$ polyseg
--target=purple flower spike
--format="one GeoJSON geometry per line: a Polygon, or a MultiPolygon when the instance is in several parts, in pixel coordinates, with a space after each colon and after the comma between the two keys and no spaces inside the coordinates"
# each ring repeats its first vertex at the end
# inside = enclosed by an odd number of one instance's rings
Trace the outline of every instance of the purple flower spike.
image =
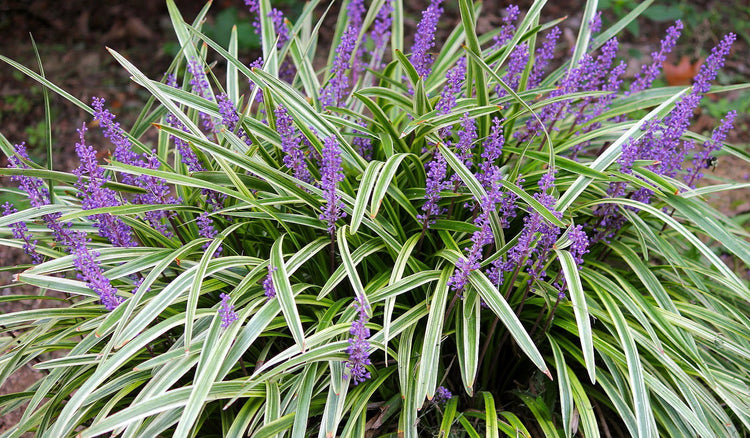
{"type": "Polygon", "coordinates": [[[465,79],[466,71],[466,57],[461,57],[456,63],[456,65],[449,70],[446,75],[446,82],[441,94],[441,98],[435,107],[439,114],[448,114],[452,110],[456,103],[456,96],[460,91],[465,79]]]}
{"type": "Polygon", "coordinates": [[[551,29],[541,47],[538,47],[535,53],[534,65],[528,80],[527,88],[530,89],[537,87],[541,81],[549,61],[554,57],[554,53],[557,42],[561,34],[559,27],[557,26],[551,29]]]}
{"type": "Polygon", "coordinates": [[[393,10],[392,0],[386,0],[377,15],[370,35],[374,44],[374,48],[372,54],[371,67],[375,69],[381,68],[383,67],[382,58],[389,39],[390,38],[392,21],[391,14],[393,10]]]}
{"type": "Polygon", "coordinates": [[[268,301],[276,297],[276,291],[273,282],[272,277],[272,273],[278,269],[275,267],[268,266],[268,273],[264,280],[262,284],[264,291],[264,293],[268,301]]]}
{"type": "MultiPolygon", "coordinates": [[[[213,220],[209,217],[209,213],[205,212],[201,212],[196,219],[198,227],[199,236],[205,238],[210,239],[214,239],[218,234],[214,226],[213,220]]],[[[223,248],[220,245],[215,251],[212,257],[218,257],[221,253],[223,248]]],[[[201,248],[205,250],[209,247],[211,242],[206,242],[201,248]]]]}
{"type": "MultiPolygon", "coordinates": [[[[175,146],[180,154],[181,160],[187,167],[190,172],[202,171],[206,170],[196,155],[187,142],[176,136],[170,135],[170,139],[174,141],[175,146]]],[[[174,114],[168,113],[166,117],[166,122],[171,126],[184,132],[189,132],[183,124],[174,114]]],[[[168,75],[166,84],[174,88],[180,88],[176,81],[176,77],[172,74],[168,75]]]]}
{"type": "Polygon", "coordinates": [[[502,20],[503,23],[500,29],[500,33],[493,38],[495,42],[493,48],[498,48],[505,44],[510,40],[511,40],[516,29],[516,27],[514,23],[518,18],[520,10],[517,5],[509,5],[505,11],[505,15],[502,20]]]}
{"type": "Polygon", "coordinates": [[[728,113],[721,121],[719,126],[712,133],[711,139],[704,142],[703,146],[700,151],[696,153],[692,161],[692,167],[687,170],[684,180],[691,188],[695,188],[695,183],[704,176],[702,170],[711,166],[713,155],[716,151],[720,150],[725,140],[728,133],[732,128],[737,112],[733,110],[728,113]]]}
{"type": "Polygon", "coordinates": [[[443,0],[431,0],[430,4],[422,14],[422,18],[417,27],[414,42],[411,49],[412,55],[411,61],[420,77],[424,79],[431,73],[433,58],[429,52],[435,45],[434,40],[438,22],[444,10],[440,6],[443,0]]]}
{"type": "MultiPolygon", "coordinates": [[[[40,264],[43,260],[42,255],[36,252],[37,240],[33,239],[33,235],[29,232],[26,222],[20,221],[15,223],[11,224],[12,234],[15,239],[24,241],[23,249],[25,254],[31,257],[33,264],[40,264]]],[[[2,206],[3,210],[1,216],[6,216],[17,212],[17,209],[13,205],[6,201],[2,206]]]]}
{"type": "MultiPolygon", "coordinates": [[[[274,8],[267,14],[271,18],[274,24],[274,30],[278,37],[277,48],[281,48],[290,38],[288,29],[286,25],[283,13],[275,8],[274,8]]],[[[245,0],[245,4],[250,12],[254,14],[253,26],[256,34],[261,34],[260,13],[260,6],[258,0],[245,0]]]]}
{"type": "Polygon", "coordinates": [[[487,192],[491,189],[493,181],[499,173],[499,169],[495,163],[502,155],[502,151],[505,141],[500,118],[494,117],[490,134],[482,144],[482,152],[480,156],[483,160],[480,165],[480,171],[476,176],[487,192]]]}
{"type": "Polygon", "coordinates": [[[331,136],[325,139],[322,154],[322,159],[320,188],[323,190],[324,194],[325,205],[319,218],[327,223],[327,229],[332,238],[335,234],[335,224],[337,220],[346,216],[340,194],[337,193],[336,188],[338,183],[344,180],[342,164],[341,151],[335,137],[331,136]]]}
{"type": "MultiPolygon", "coordinates": [[[[60,223],[61,213],[53,213],[41,216],[50,230],[51,230],[56,243],[67,248],[68,252],[74,256],[73,264],[78,272],[78,278],[86,283],[86,285],[98,295],[107,310],[112,310],[124,300],[117,295],[117,291],[111,284],[104,274],[102,269],[97,260],[98,253],[88,248],[89,239],[84,232],[73,230],[70,222],[60,223]]],[[[23,175],[11,176],[12,181],[18,181],[21,188],[28,194],[32,207],[39,207],[50,204],[50,197],[42,179],[23,175]]],[[[18,168],[29,168],[26,164],[15,156],[10,156],[9,160],[12,166],[18,168]]],[[[29,159],[24,144],[15,145],[16,153],[22,158],[29,159]]]]}
{"type": "Polygon", "coordinates": [[[450,400],[453,396],[450,390],[449,390],[443,386],[439,386],[436,390],[433,398],[432,403],[436,404],[440,404],[445,403],[450,400]]]}
{"type": "MultiPolygon", "coordinates": [[[[117,206],[121,205],[116,192],[104,186],[110,179],[105,173],[104,169],[99,165],[94,148],[85,142],[86,127],[84,123],[79,130],[80,141],[76,145],[76,152],[80,161],[79,167],[72,172],[79,177],[74,186],[79,190],[78,196],[82,199],[81,205],[84,210],[107,207],[117,206]]],[[[109,240],[115,247],[132,247],[137,245],[133,239],[131,227],[126,224],[118,217],[108,213],[100,214],[88,216],[93,221],[101,236],[109,240]]]]}
{"type": "Polygon", "coordinates": [[[221,302],[219,309],[219,314],[221,318],[221,328],[225,329],[229,327],[233,322],[238,320],[238,316],[234,310],[234,306],[230,302],[230,296],[225,293],[220,294],[221,302]]]}
{"type": "Polygon", "coordinates": [[[711,53],[704,63],[701,67],[693,85],[693,90],[697,93],[707,93],[711,87],[711,83],[716,77],[718,72],[724,65],[725,59],[728,55],[732,45],[736,39],[735,33],[728,33],[722,40],[719,45],[713,48],[711,53]]]}
{"type": "MultiPolygon", "coordinates": [[[[356,147],[359,153],[366,161],[370,161],[372,158],[372,139],[368,136],[357,136],[352,139],[352,145],[356,147]]],[[[367,127],[366,123],[360,119],[355,122],[359,125],[363,127],[367,127]]],[[[362,133],[357,130],[353,130],[352,134],[356,135],[362,133]]]]}
{"type": "MultiPolygon", "coordinates": [[[[213,93],[212,93],[209,82],[208,82],[202,62],[196,59],[189,59],[187,67],[189,72],[193,76],[190,81],[191,89],[193,93],[209,101],[214,101],[213,93]]],[[[200,113],[200,117],[202,121],[203,129],[208,132],[213,132],[215,128],[214,122],[208,114],[200,113]]]]}
{"type": "Polygon", "coordinates": [[[583,255],[589,252],[588,248],[589,244],[589,240],[587,235],[583,230],[582,225],[578,225],[571,229],[568,235],[568,237],[572,243],[570,247],[570,251],[574,258],[579,270],[582,269],[583,259],[583,255]]]}
{"type": "MultiPolygon", "coordinates": [[[[477,133],[476,120],[470,117],[469,113],[465,113],[460,120],[461,128],[458,132],[459,141],[456,144],[457,154],[459,158],[467,168],[471,169],[473,157],[472,149],[474,141],[477,139],[477,133]]],[[[459,175],[454,175],[451,180],[454,185],[454,191],[458,190],[458,186],[461,182],[459,175]]]]}
{"type": "MultiPolygon", "coordinates": [[[[511,53],[509,62],[503,80],[512,90],[517,91],[520,82],[521,76],[528,63],[529,57],[528,43],[523,43],[514,48],[514,49],[511,53]]],[[[496,94],[500,97],[507,95],[507,91],[498,84],[496,87],[496,94]]]]}
{"type": "Polygon", "coordinates": [[[281,146],[284,154],[283,163],[291,170],[296,178],[307,183],[311,183],[312,179],[306,163],[299,136],[297,130],[294,125],[292,117],[288,113],[284,106],[278,105],[274,112],[276,119],[276,127],[281,139],[281,146]]]}
{"type": "Polygon", "coordinates": [[[235,109],[234,103],[231,101],[226,93],[222,93],[217,96],[217,101],[219,112],[221,115],[221,123],[230,131],[234,131],[239,121],[239,116],[235,109]]]}
{"type": "Polygon", "coordinates": [[[346,97],[349,85],[349,77],[346,72],[351,69],[353,52],[357,42],[359,30],[356,26],[349,25],[342,36],[341,41],[337,47],[331,71],[332,76],[328,83],[321,91],[321,101],[324,107],[329,106],[337,106],[341,104],[346,97]]]}
{"type": "Polygon", "coordinates": [[[443,209],[438,206],[440,198],[440,191],[446,188],[447,163],[437,147],[434,152],[433,158],[427,165],[427,174],[425,192],[425,197],[426,201],[421,208],[424,213],[417,214],[417,219],[423,223],[425,228],[429,228],[430,224],[434,222],[435,217],[443,213],[443,209]]]}
{"type": "Polygon", "coordinates": [[[367,340],[370,335],[370,330],[365,326],[369,319],[367,306],[359,296],[355,301],[354,305],[358,312],[357,316],[353,322],[350,331],[349,347],[346,349],[349,356],[346,366],[350,371],[350,375],[355,385],[363,382],[371,377],[369,371],[367,371],[366,366],[371,364],[368,351],[371,344],[367,340]]]}
{"type": "Polygon", "coordinates": [[[652,63],[648,65],[644,65],[632,84],[626,95],[637,93],[650,87],[653,81],[660,74],[661,67],[666,60],[667,56],[676,45],[676,41],[680,36],[683,25],[681,21],[677,20],[674,25],[668,28],[666,37],[661,42],[660,51],[651,53],[652,63]]]}

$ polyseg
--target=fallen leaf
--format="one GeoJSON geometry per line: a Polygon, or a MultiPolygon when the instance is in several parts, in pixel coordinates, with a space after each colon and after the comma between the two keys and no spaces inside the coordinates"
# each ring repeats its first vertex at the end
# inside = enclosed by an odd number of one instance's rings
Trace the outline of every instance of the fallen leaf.
{"type": "Polygon", "coordinates": [[[668,62],[663,62],[663,70],[668,84],[672,86],[681,85],[690,85],[693,79],[699,71],[704,59],[700,58],[695,63],[691,63],[690,59],[686,56],[682,56],[678,64],[672,64],[668,62]]]}

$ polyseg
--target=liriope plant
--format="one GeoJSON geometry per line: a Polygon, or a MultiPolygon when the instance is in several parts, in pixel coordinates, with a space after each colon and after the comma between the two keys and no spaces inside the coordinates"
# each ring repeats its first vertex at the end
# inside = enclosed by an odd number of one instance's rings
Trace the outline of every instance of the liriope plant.
{"type": "Polygon", "coordinates": [[[724,35],[689,87],[653,87],[662,62],[675,45],[683,24],[676,21],[640,73],[627,79],[615,35],[651,4],[648,0],[604,31],[593,0],[586,4],[575,46],[560,60],[558,22],[540,23],[543,0],[524,11],[508,6],[499,28],[480,36],[474,27],[483,5],[459,0],[460,21],[443,39],[435,36],[443,11],[440,0],[432,0],[408,37],[403,0],[343,1],[330,50],[316,42],[320,27],[331,22],[327,5],[311,0],[293,23],[265,0],[246,0],[262,39],[262,59],[239,59],[236,30],[224,48],[200,31],[210,5],[189,23],[169,0],[169,14],[181,49],[164,78],[149,78],[115,50],[109,52],[151,97],[130,128],[122,126],[102,95],[83,102],[34,71],[4,57],[0,59],[87,112],[109,144],[91,145],[83,119],[76,151],[81,165],[69,172],[31,162],[24,146],[0,139],[11,166],[0,173],[18,184],[2,191],[29,199],[15,206],[6,202],[0,222],[0,243],[26,251],[30,264],[7,267],[38,294],[3,296],[2,301],[34,299],[52,290],[64,294],[63,306],[0,315],[3,331],[0,382],[29,364],[44,373],[27,391],[0,397],[1,412],[23,409],[21,421],[1,436],[17,437],[29,432],[41,437],[270,436],[549,436],[746,436],[750,427],[750,292],[747,281],[727,266],[726,257],[750,264],[748,233],[706,203],[707,194],[746,187],[747,183],[697,184],[717,153],[728,153],[750,162],[747,153],[725,142],[736,115],[729,112],[709,137],[687,130],[704,94],[741,89],[748,85],[712,86],[735,37],[724,35]],[[96,149],[112,147],[111,160],[98,161],[96,149]],[[218,78],[211,69],[217,62],[227,74],[218,78]]]}

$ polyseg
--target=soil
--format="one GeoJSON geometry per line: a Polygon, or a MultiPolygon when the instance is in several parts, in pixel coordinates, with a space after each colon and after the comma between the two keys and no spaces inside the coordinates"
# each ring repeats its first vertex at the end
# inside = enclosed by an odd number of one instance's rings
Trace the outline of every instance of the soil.
{"type": "MultiPolygon", "coordinates": [[[[34,36],[47,78],[83,102],[90,102],[92,96],[104,97],[125,127],[132,123],[149,94],[129,80],[128,75],[104,48],[110,47],[122,54],[151,78],[160,78],[167,69],[172,58],[168,51],[175,41],[165,2],[146,0],[99,2],[76,0],[63,2],[51,0],[16,1],[0,0],[0,54],[38,71],[35,55],[29,34],[34,36]]],[[[26,141],[32,156],[38,162],[44,162],[44,107],[41,89],[36,82],[19,73],[9,65],[0,62],[0,131],[12,144],[26,141]]],[[[69,170],[77,166],[73,150],[77,139],[76,129],[91,120],[87,114],[51,92],[54,150],[53,162],[56,169],[69,170]]],[[[639,36],[624,33],[620,53],[643,54],[641,58],[629,56],[628,74],[635,74],[656,48],[669,23],[641,20],[639,36]]],[[[582,12],[583,0],[559,0],[546,5],[543,22],[565,16],[561,54],[573,44],[582,12]]],[[[739,38],[722,76],[726,82],[750,82],[750,69],[746,63],[750,56],[747,40],[739,38]]],[[[715,205],[727,214],[750,213],[750,191],[737,190],[714,197],[715,205]]],[[[722,156],[708,177],[749,179],[750,166],[735,157],[722,156]]],[[[24,390],[42,374],[25,365],[0,386],[0,395],[24,390]]],[[[500,25],[501,12],[508,4],[503,0],[487,0],[477,26],[481,33],[500,25]]],[[[680,41],[677,48],[703,48],[703,52],[681,53],[695,60],[719,40],[721,29],[713,31],[699,33],[700,41],[680,41]]],[[[223,9],[236,8],[239,18],[249,22],[251,18],[240,0],[216,0],[209,15],[209,24],[223,9]]],[[[750,139],[750,121],[745,113],[728,139],[746,150],[750,139]]],[[[0,294],[33,294],[37,291],[13,284],[12,271],[0,271],[0,294]]],[[[0,305],[0,313],[12,312],[50,305],[53,301],[25,300],[0,305]]],[[[0,246],[1,266],[14,266],[29,262],[20,251],[0,246]]],[[[185,19],[191,20],[204,5],[202,0],[175,0],[185,19]]],[[[440,25],[440,31],[446,36],[458,18],[457,6],[445,4],[446,14],[440,25]]],[[[691,129],[706,134],[716,125],[717,120],[704,112],[691,129]]],[[[410,21],[406,24],[416,27],[424,1],[408,2],[410,21]]],[[[14,424],[23,412],[17,411],[0,418],[0,434],[14,424]]],[[[321,27],[320,43],[326,47],[332,38],[330,25],[321,27]]],[[[96,130],[90,130],[87,139],[94,144],[108,144],[96,130]]],[[[257,58],[259,54],[248,50],[240,55],[247,63],[257,58]]],[[[529,8],[530,0],[519,3],[522,12],[529,8]]],[[[0,187],[13,184],[6,178],[0,178],[0,187]]],[[[700,1],[703,7],[710,8],[714,2],[700,1]]],[[[6,157],[0,157],[0,166],[7,166],[6,157]]],[[[610,13],[605,13],[605,19],[612,18],[610,13]]]]}

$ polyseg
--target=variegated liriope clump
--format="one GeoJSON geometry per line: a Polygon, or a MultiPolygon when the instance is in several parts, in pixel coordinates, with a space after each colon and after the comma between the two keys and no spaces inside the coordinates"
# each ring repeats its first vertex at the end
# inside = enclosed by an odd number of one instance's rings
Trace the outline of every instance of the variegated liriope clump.
{"type": "MultiPolygon", "coordinates": [[[[689,87],[654,87],[662,63],[676,44],[683,24],[676,21],[638,75],[627,78],[616,35],[652,2],[644,2],[612,27],[603,31],[594,0],[586,5],[574,48],[559,45],[559,22],[541,23],[542,0],[523,13],[513,5],[502,11],[501,26],[481,36],[474,27],[483,5],[459,0],[460,21],[447,28],[442,1],[433,0],[420,16],[408,17],[402,0],[352,0],[333,7],[311,0],[293,22],[266,1],[246,1],[262,39],[262,59],[239,59],[236,30],[224,48],[200,32],[208,7],[188,23],[170,0],[169,11],[181,49],[164,78],[149,78],[116,51],[111,54],[152,97],[132,126],[121,126],[102,95],[84,103],[8,58],[0,58],[90,113],[93,120],[81,120],[78,168],[66,173],[30,161],[23,144],[1,143],[12,166],[1,171],[19,187],[3,191],[26,195],[29,201],[3,207],[0,243],[25,250],[30,264],[12,267],[21,283],[67,294],[66,306],[0,315],[3,334],[1,379],[30,363],[45,373],[28,391],[0,397],[2,411],[25,409],[20,423],[3,436],[32,432],[41,437],[336,436],[744,436],[750,426],[750,292],[747,281],[727,266],[726,257],[750,264],[748,233],[705,203],[707,193],[740,188],[741,184],[706,185],[699,181],[716,154],[748,155],[724,142],[737,114],[729,113],[708,136],[687,130],[704,96],[744,86],[712,87],[736,36],[723,35],[689,87]],[[339,8],[331,48],[317,44],[317,35],[339,8]],[[109,144],[91,145],[85,126],[102,131],[109,144]],[[96,159],[100,148],[113,148],[111,161],[96,159]],[[226,73],[216,76],[210,67],[218,63],[226,73]]],[[[11,294],[3,300],[32,299],[11,294]]]]}

